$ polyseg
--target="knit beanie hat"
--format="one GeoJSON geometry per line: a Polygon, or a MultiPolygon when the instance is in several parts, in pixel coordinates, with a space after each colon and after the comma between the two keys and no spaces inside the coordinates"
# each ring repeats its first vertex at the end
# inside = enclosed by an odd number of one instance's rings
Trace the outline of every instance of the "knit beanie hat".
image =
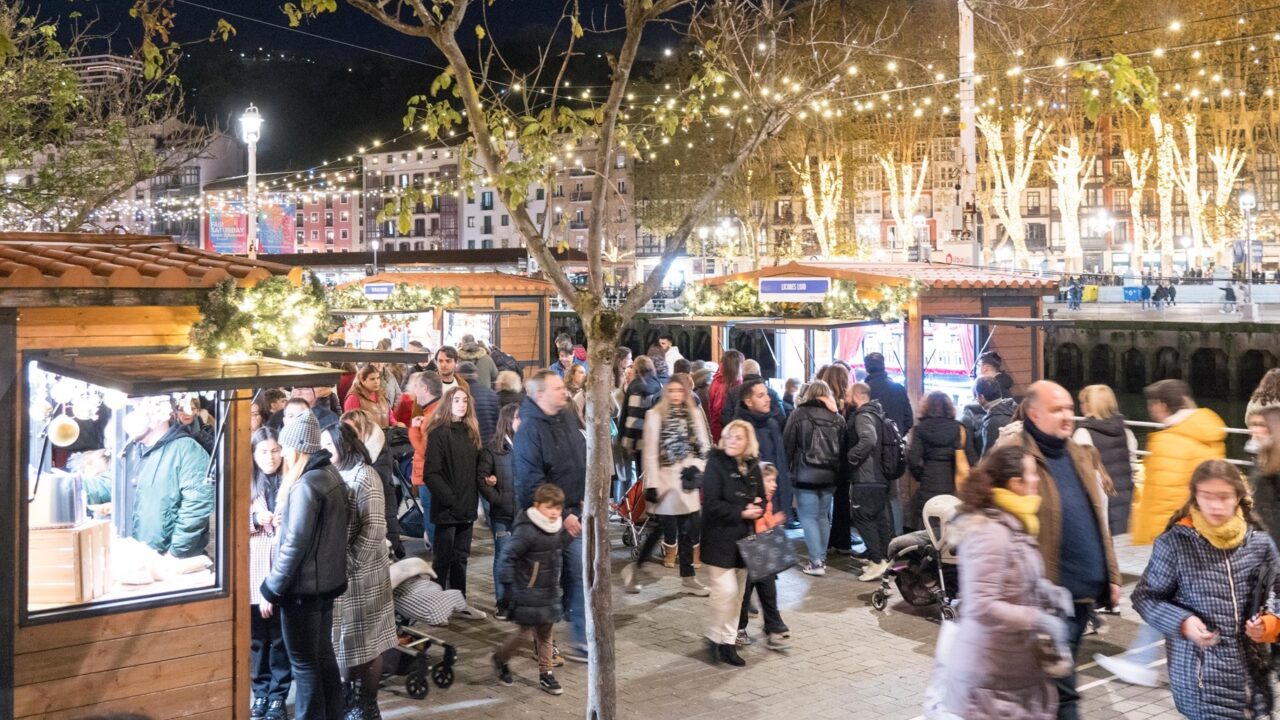
{"type": "Polygon", "coordinates": [[[296,416],[285,424],[281,432],[279,441],[282,447],[290,447],[303,454],[310,455],[320,452],[320,428],[315,416],[312,412],[305,412],[296,416]]]}

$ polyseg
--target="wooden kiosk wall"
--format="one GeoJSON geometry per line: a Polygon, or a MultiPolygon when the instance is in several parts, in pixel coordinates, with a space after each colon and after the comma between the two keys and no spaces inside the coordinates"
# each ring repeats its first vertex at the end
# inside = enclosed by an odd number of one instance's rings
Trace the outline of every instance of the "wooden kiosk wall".
{"type": "MultiPolygon", "coordinates": [[[[248,407],[249,391],[240,391],[230,410],[227,429],[231,463],[225,476],[228,511],[219,521],[229,524],[229,570],[225,597],[22,627],[16,605],[20,539],[17,513],[4,512],[0,527],[4,544],[10,548],[9,569],[0,582],[0,607],[9,615],[8,644],[0,639],[0,693],[12,687],[12,715],[5,696],[0,695],[0,717],[61,720],[113,712],[138,712],[160,720],[177,717],[211,720],[236,717],[236,710],[249,707],[248,495],[246,491],[251,460],[248,407]]],[[[26,410],[20,357],[23,350],[99,347],[182,346],[198,313],[194,307],[41,307],[0,313],[0,416],[13,418],[26,410]]],[[[24,471],[20,465],[20,423],[14,422],[0,440],[0,454],[11,470],[0,474],[0,486],[11,508],[22,509],[24,471]]]]}

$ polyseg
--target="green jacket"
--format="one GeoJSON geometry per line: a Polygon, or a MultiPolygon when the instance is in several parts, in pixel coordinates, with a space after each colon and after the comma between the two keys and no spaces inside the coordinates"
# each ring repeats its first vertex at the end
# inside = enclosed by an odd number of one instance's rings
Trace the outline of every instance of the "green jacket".
{"type": "Polygon", "coordinates": [[[132,536],[160,553],[168,552],[175,557],[184,558],[203,554],[208,541],[210,519],[215,503],[215,485],[204,481],[211,457],[183,424],[175,424],[153,446],[141,448],[139,469],[134,480],[136,486],[132,536]]]}

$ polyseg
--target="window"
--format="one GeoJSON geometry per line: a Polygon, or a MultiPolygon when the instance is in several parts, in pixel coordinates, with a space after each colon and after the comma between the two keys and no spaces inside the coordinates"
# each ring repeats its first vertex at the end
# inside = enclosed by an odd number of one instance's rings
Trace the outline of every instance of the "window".
{"type": "Polygon", "coordinates": [[[481,193],[481,210],[493,210],[493,191],[485,191],[481,193]]]}
{"type": "Polygon", "coordinates": [[[340,195],[340,201],[339,199],[340,204],[349,204],[350,200],[349,194],[344,193],[340,195]]]}
{"type": "Polygon", "coordinates": [[[340,211],[340,218],[341,222],[346,223],[350,221],[350,215],[349,211],[340,211]]]}
{"type": "Polygon", "coordinates": [[[475,204],[475,196],[473,192],[466,192],[466,200],[467,204],[475,204]]]}
{"type": "Polygon", "coordinates": [[[481,247],[484,249],[489,249],[493,248],[493,241],[490,239],[486,239],[481,241],[481,247]]]}
{"type": "Polygon", "coordinates": [[[301,212],[298,212],[295,217],[295,227],[302,227],[305,223],[305,213],[301,212]]]}
{"type": "Polygon", "coordinates": [[[340,239],[344,241],[349,241],[349,230],[343,228],[340,232],[340,239]]]}
{"type": "Polygon", "coordinates": [[[305,244],[305,231],[300,229],[295,232],[295,239],[298,244],[305,244]]]}
{"type": "Polygon", "coordinates": [[[623,153],[617,153],[615,159],[615,167],[619,169],[625,169],[626,165],[626,155],[623,153]]]}
{"type": "Polygon", "coordinates": [[[540,212],[536,214],[536,224],[540,226],[545,222],[545,213],[540,212]]]}
{"type": "Polygon", "coordinates": [[[536,189],[536,200],[545,200],[545,188],[541,187],[536,189]]]}
{"type": "Polygon", "coordinates": [[[1026,203],[1028,211],[1039,213],[1041,206],[1041,195],[1040,191],[1026,191],[1026,203]]]}
{"type": "Polygon", "coordinates": [[[475,216],[468,216],[466,219],[468,228],[475,228],[475,216]]]}
{"type": "Polygon", "coordinates": [[[414,221],[414,236],[419,237],[425,236],[426,232],[426,227],[425,218],[416,218],[414,221]]]}
{"type": "Polygon", "coordinates": [[[335,239],[335,235],[333,229],[325,230],[325,240],[326,244],[332,245],[335,239]]]}
{"type": "Polygon", "coordinates": [[[325,225],[332,228],[334,216],[332,211],[325,211],[325,225]]]}
{"type": "Polygon", "coordinates": [[[468,248],[466,249],[470,249],[472,250],[476,249],[476,244],[475,240],[468,240],[467,242],[468,248]]]}
{"type": "Polygon", "coordinates": [[[503,227],[509,227],[510,223],[509,215],[503,214],[500,219],[500,225],[503,227]]]}
{"type": "Polygon", "coordinates": [[[410,180],[410,175],[406,173],[399,175],[399,187],[403,188],[409,186],[410,180]]]}
{"type": "Polygon", "coordinates": [[[310,219],[312,223],[319,223],[319,216],[318,212],[312,212],[310,219]]]}
{"type": "Polygon", "coordinates": [[[492,216],[487,215],[482,218],[482,234],[492,234],[493,230],[492,216]]]}
{"type": "Polygon", "coordinates": [[[1127,191],[1123,190],[1112,190],[1112,208],[1121,209],[1127,207],[1127,191]]]}
{"type": "Polygon", "coordinates": [[[192,599],[225,591],[228,578],[224,550],[229,547],[227,504],[223,474],[228,458],[225,441],[204,447],[193,438],[155,444],[167,431],[174,411],[191,412],[195,404],[223,417],[227,409],[216,393],[128,397],[117,391],[59,374],[40,359],[24,363],[29,410],[19,413],[20,441],[29,471],[21,476],[26,517],[23,547],[26,604],[22,614],[36,621],[73,612],[79,614],[137,610],[140,604],[192,599]],[[141,442],[125,445],[131,434],[141,434],[141,442]],[[143,457],[140,447],[153,448],[143,457]]]}
{"type": "Polygon", "coordinates": [[[319,241],[319,230],[311,230],[311,241],[319,241]]]}
{"type": "Polygon", "coordinates": [[[386,164],[390,164],[394,163],[394,155],[392,154],[387,154],[386,157],[386,164]]]}
{"type": "Polygon", "coordinates": [[[617,181],[618,194],[626,194],[627,190],[626,185],[626,181],[621,179],[617,181]]]}

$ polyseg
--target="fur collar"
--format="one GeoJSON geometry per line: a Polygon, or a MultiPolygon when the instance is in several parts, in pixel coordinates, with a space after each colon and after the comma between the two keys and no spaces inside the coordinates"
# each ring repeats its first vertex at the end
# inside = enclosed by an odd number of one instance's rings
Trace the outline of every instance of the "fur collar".
{"type": "Polygon", "coordinates": [[[554,522],[549,519],[539,511],[531,506],[526,512],[528,519],[537,527],[544,532],[550,534],[556,534],[561,531],[563,524],[563,518],[558,518],[554,522]]]}
{"type": "Polygon", "coordinates": [[[437,576],[429,563],[419,557],[408,557],[392,564],[390,568],[390,578],[393,589],[409,579],[421,575],[425,575],[433,581],[437,576]]]}

